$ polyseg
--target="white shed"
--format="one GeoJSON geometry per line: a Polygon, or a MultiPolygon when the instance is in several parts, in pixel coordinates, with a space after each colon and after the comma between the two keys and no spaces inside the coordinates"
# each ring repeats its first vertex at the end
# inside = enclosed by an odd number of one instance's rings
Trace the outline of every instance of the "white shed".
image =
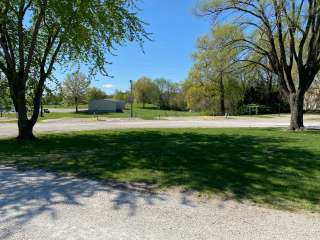
{"type": "Polygon", "coordinates": [[[112,112],[121,112],[123,111],[125,107],[125,103],[122,101],[120,101],[112,99],[102,99],[100,100],[92,100],[89,102],[88,111],[93,113],[93,112],[97,113],[112,112]]]}

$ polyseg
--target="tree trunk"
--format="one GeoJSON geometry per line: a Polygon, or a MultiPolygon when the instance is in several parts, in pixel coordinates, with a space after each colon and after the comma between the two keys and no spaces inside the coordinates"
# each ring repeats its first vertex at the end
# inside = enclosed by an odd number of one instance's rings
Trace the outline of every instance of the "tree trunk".
{"type": "Polygon", "coordinates": [[[35,139],[35,135],[34,137],[33,132],[34,123],[28,119],[28,111],[26,102],[25,91],[25,87],[20,85],[16,95],[15,94],[14,102],[15,108],[17,112],[18,122],[18,127],[19,133],[17,139],[20,140],[31,140],[35,139]]]}
{"type": "Polygon", "coordinates": [[[76,113],[78,113],[78,98],[76,96],[75,101],[76,109],[76,113]]]}
{"type": "Polygon", "coordinates": [[[34,140],[35,138],[35,136],[33,134],[33,125],[29,120],[21,119],[20,120],[20,116],[18,122],[19,134],[17,138],[19,140],[24,140],[22,141],[29,140],[34,140]]]}
{"type": "Polygon", "coordinates": [[[220,91],[219,100],[219,107],[220,109],[219,108],[220,113],[222,116],[225,115],[225,92],[224,88],[223,79],[222,73],[220,74],[219,83],[219,93],[220,91]]]}
{"type": "Polygon", "coordinates": [[[18,125],[19,133],[17,139],[20,140],[31,140],[35,139],[35,136],[33,134],[33,130],[34,124],[28,119],[27,114],[27,108],[24,106],[18,105],[18,111],[17,109],[18,119],[18,125]]]}
{"type": "Polygon", "coordinates": [[[291,113],[291,118],[289,130],[302,130],[304,129],[303,116],[304,98],[305,92],[301,91],[297,91],[296,93],[291,93],[289,96],[289,101],[291,113]]]}

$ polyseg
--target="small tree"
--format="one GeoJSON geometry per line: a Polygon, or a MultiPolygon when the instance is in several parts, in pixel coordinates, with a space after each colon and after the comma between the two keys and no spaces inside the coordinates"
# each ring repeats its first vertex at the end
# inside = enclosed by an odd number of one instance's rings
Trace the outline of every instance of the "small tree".
{"type": "Polygon", "coordinates": [[[78,113],[78,107],[80,103],[84,101],[87,95],[88,90],[90,83],[84,74],[77,72],[76,73],[70,74],[67,75],[66,79],[63,83],[63,93],[65,101],[70,104],[74,104],[76,108],[76,112],[78,113]]]}
{"type": "Polygon", "coordinates": [[[145,104],[149,103],[152,104],[156,104],[158,100],[159,91],[157,86],[150,78],[144,77],[139,78],[134,84],[134,93],[136,102],[142,104],[143,108],[145,108],[145,104]]]}

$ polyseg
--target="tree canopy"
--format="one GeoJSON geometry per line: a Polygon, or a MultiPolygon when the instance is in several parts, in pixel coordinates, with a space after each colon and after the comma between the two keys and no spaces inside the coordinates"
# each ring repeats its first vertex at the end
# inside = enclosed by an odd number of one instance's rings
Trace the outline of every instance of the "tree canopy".
{"type": "Polygon", "coordinates": [[[108,96],[105,92],[100,89],[95,87],[92,87],[87,90],[87,100],[89,101],[97,99],[104,99],[108,98],[108,96]]]}
{"type": "Polygon", "coordinates": [[[147,103],[152,104],[157,103],[159,93],[158,90],[157,86],[150,78],[146,77],[141,77],[135,82],[133,87],[134,91],[134,98],[137,103],[141,103],[143,105],[143,109],[147,103]]]}
{"type": "MultiPolygon", "coordinates": [[[[237,74],[239,66],[238,60],[240,49],[226,45],[230,42],[242,36],[242,32],[241,29],[234,25],[230,24],[224,24],[212,28],[211,33],[199,38],[197,44],[197,50],[193,55],[194,65],[189,74],[189,77],[193,83],[198,82],[195,87],[190,88],[189,101],[191,103],[191,96],[195,96],[197,92],[201,91],[207,95],[203,100],[207,98],[206,103],[213,102],[213,98],[217,98],[219,102],[217,112],[222,115],[225,115],[226,86],[227,82],[232,80],[237,74]]],[[[233,81],[234,88],[237,81],[233,81]]],[[[231,96],[233,93],[227,93],[231,96]]],[[[205,106],[207,104],[202,104],[200,105],[205,106]]],[[[196,97],[201,99],[201,96],[196,97]]],[[[202,101],[198,100],[200,104],[202,101]]],[[[234,89],[233,87],[228,89],[234,89]]],[[[211,108],[215,108],[212,105],[211,108]]]]}

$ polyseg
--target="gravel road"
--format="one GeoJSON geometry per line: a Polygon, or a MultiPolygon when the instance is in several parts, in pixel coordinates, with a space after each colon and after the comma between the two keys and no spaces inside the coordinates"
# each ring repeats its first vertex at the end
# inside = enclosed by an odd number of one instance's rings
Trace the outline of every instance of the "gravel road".
{"type": "MultiPolygon", "coordinates": [[[[219,128],[223,127],[227,128],[231,127],[235,128],[248,127],[259,127],[263,128],[270,127],[279,127],[288,128],[289,119],[288,115],[283,117],[265,118],[235,117],[231,119],[217,118],[216,119],[210,118],[191,117],[185,118],[168,118],[164,120],[148,120],[132,119],[134,120],[126,119],[104,119],[98,121],[94,119],[60,119],[43,121],[35,125],[35,133],[62,132],[88,130],[111,129],[143,128],[219,128]]],[[[17,135],[17,123],[0,123],[0,137],[13,137],[17,135]]],[[[319,116],[314,117],[310,116],[306,118],[306,126],[312,128],[316,128],[320,129],[320,125],[319,116]]]]}
{"type": "Polygon", "coordinates": [[[240,204],[231,200],[201,200],[185,192],[173,191],[169,193],[150,193],[145,186],[130,186],[122,184],[102,184],[94,181],[64,177],[42,171],[17,172],[14,168],[0,167],[0,240],[71,240],[75,239],[94,240],[140,240],[144,239],[161,240],[190,240],[206,240],[210,239],[229,240],[249,240],[272,239],[287,240],[320,239],[320,215],[285,212],[258,207],[244,203],[240,204]]]}

